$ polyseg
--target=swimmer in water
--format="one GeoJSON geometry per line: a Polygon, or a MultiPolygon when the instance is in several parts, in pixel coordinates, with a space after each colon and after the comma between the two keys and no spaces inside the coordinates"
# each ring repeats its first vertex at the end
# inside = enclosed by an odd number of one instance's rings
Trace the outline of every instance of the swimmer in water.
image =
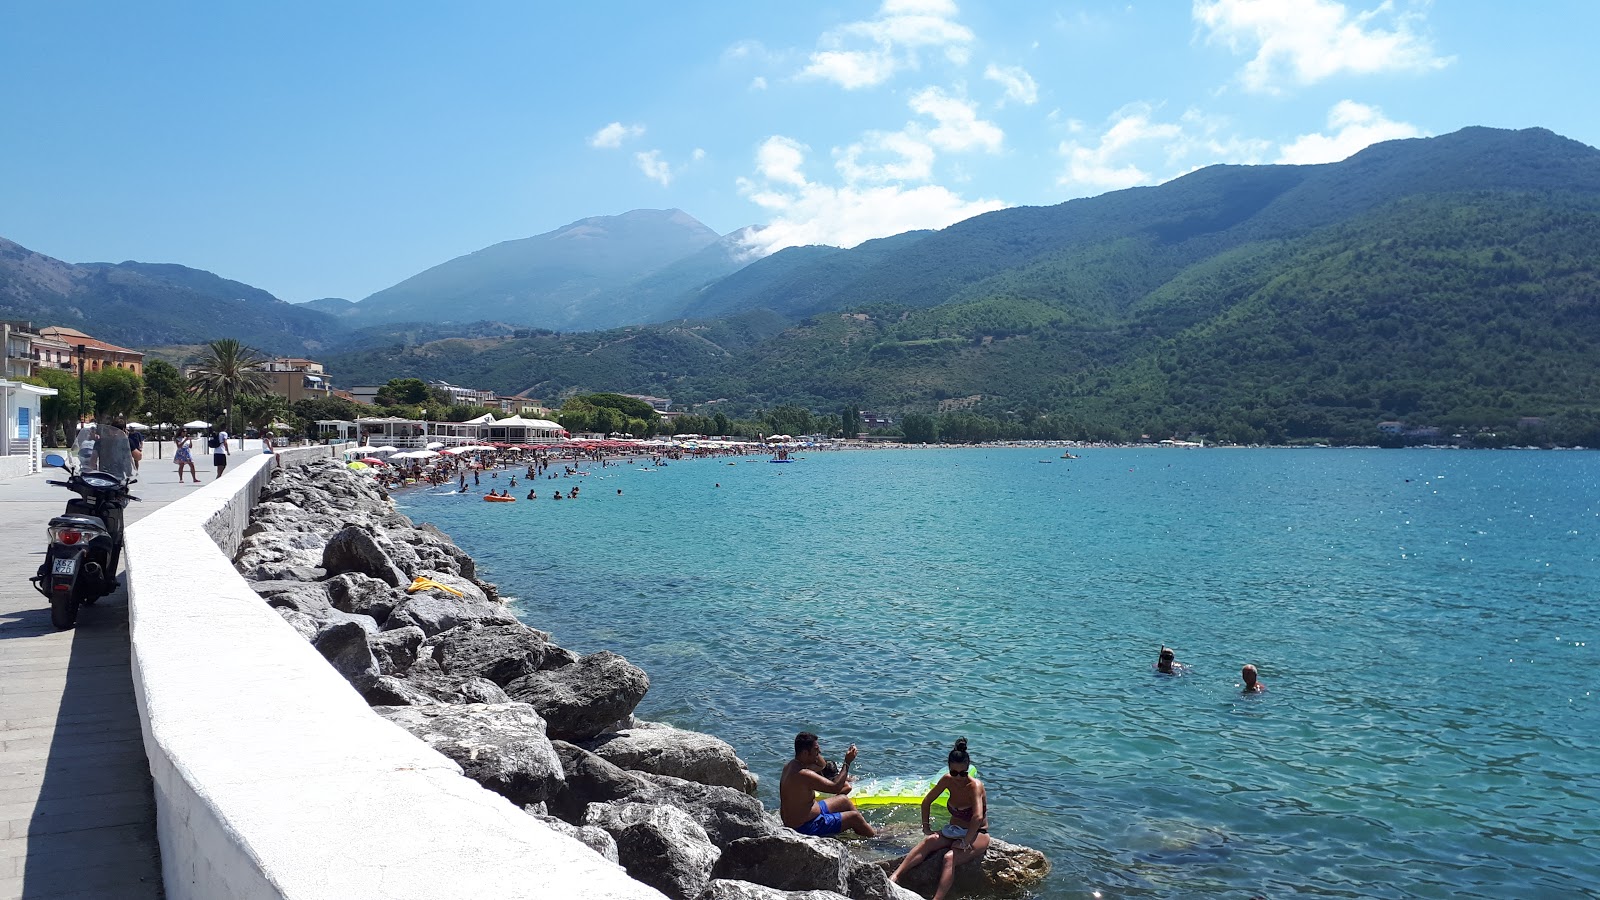
{"type": "Polygon", "coordinates": [[[1245,664],[1241,670],[1241,674],[1244,684],[1242,693],[1248,694],[1255,693],[1262,693],[1266,691],[1265,685],[1259,680],[1257,669],[1253,664],[1245,664]]]}
{"type": "Polygon", "coordinates": [[[1162,646],[1160,650],[1155,668],[1159,674],[1170,675],[1181,675],[1187,672],[1188,667],[1176,661],[1174,651],[1170,648],[1162,646]]]}

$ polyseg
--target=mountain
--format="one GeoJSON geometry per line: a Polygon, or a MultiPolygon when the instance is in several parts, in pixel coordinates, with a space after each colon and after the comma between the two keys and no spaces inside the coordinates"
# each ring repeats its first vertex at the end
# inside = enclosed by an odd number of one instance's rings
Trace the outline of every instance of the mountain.
{"type": "Polygon", "coordinates": [[[716,233],[683,211],[675,210],[635,210],[621,215],[587,218],[538,236],[505,242],[442,263],[364,299],[357,305],[353,318],[362,325],[407,321],[467,322],[489,320],[554,329],[581,330],[658,319],[657,312],[625,296],[629,287],[682,261],[690,268],[638,296],[660,303],[678,299],[665,297],[669,283],[692,289],[697,279],[681,277],[692,271],[709,272],[708,279],[724,273],[713,260],[685,261],[720,241],[716,233]]]}
{"type": "Polygon", "coordinates": [[[352,301],[342,298],[330,297],[305,301],[299,304],[302,308],[317,310],[335,317],[354,316],[357,305],[352,301]]]}
{"type": "Polygon", "coordinates": [[[35,326],[62,325],[76,328],[103,340],[129,347],[198,343],[230,335],[269,352],[302,354],[316,351],[343,328],[328,314],[282,301],[263,290],[207,272],[178,265],[134,262],[71,264],[35,252],[0,237],[0,316],[31,321],[35,326]]]}
{"type": "Polygon", "coordinates": [[[613,390],[671,396],[681,406],[724,397],[746,410],[789,403],[830,411],[845,402],[890,412],[940,414],[953,433],[1120,438],[1195,432],[1226,440],[1372,442],[1381,419],[1459,429],[1513,429],[1518,420],[1540,420],[1538,438],[1600,444],[1600,245],[1600,151],[1538,129],[1511,131],[1471,128],[1443,137],[1378,144],[1342,162],[1316,166],[1213,166],[1167,183],[1049,207],[999,211],[935,232],[848,250],[798,247],[758,261],[699,291],[689,307],[728,314],[720,318],[579,334],[396,345],[336,359],[354,377],[438,376],[553,399],[573,390],[613,390]]]}

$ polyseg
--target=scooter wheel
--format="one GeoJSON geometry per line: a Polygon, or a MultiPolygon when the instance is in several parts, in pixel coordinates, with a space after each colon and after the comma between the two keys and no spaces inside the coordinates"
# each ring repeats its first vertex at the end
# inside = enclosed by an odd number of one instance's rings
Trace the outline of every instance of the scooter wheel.
{"type": "Polygon", "coordinates": [[[55,628],[59,630],[66,630],[74,627],[80,601],[69,591],[58,591],[52,596],[51,607],[51,620],[55,628]]]}

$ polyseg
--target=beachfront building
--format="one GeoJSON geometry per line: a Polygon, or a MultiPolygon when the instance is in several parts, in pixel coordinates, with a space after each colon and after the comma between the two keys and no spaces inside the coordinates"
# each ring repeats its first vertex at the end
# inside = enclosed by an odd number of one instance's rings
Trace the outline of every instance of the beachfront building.
{"type": "Polygon", "coordinates": [[[364,444],[377,447],[392,446],[398,449],[422,449],[428,441],[426,423],[422,420],[394,417],[364,417],[354,420],[359,430],[359,440],[364,444]]]}
{"type": "Polygon", "coordinates": [[[536,399],[500,396],[495,398],[493,402],[484,405],[497,409],[504,414],[526,416],[536,418],[546,418],[549,411],[536,399]]]}
{"type": "Polygon", "coordinates": [[[468,388],[452,385],[442,380],[427,382],[429,389],[447,398],[448,405],[457,406],[493,406],[496,398],[493,391],[468,388]]]}
{"type": "MultiPolygon", "coordinates": [[[[374,447],[390,446],[403,450],[429,449],[430,444],[446,447],[485,444],[525,445],[557,443],[567,434],[559,424],[551,421],[513,416],[497,420],[489,413],[464,422],[436,422],[396,417],[363,417],[355,420],[355,441],[374,447]]],[[[326,423],[318,421],[319,431],[326,424],[328,442],[337,442],[344,433],[341,421],[331,420],[326,423]]]]}
{"type": "Polygon", "coordinates": [[[670,409],[672,402],[670,398],[663,398],[646,395],[623,394],[622,396],[641,401],[649,405],[658,413],[665,413],[670,409]]]}
{"type": "Polygon", "coordinates": [[[365,405],[376,405],[376,396],[383,386],[377,385],[359,385],[349,388],[349,393],[355,402],[365,405]]]}
{"type": "Polygon", "coordinates": [[[283,357],[269,360],[264,369],[270,381],[271,394],[285,398],[290,405],[303,399],[329,399],[332,391],[332,381],[321,364],[309,359],[283,357]]]}
{"type": "Polygon", "coordinates": [[[31,323],[18,321],[0,321],[0,350],[5,355],[0,362],[0,378],[15,379],[27,378],[33,375],[35,363],[33,347],[33,343],[37,336],[31,327],[31,323]]]}
{"type": "Polygon", "coordinates": [[[354,443],[359,439],[360,429],[355,422],[347,420],[316,420],[317,436],[320,441],[327,444],[354,443]]]}
{"type": "Polygon", "coordinates": [[[479,441],[485,443],[528,444],[542,444],[558,442],[565,433],[558,423],[541,419],[526,419],[520,416],[512,416],[479,425],[479,441]]]}
{"type": "Polygon", "coordinates": [[[55,389],[0,378],[0,409],[3,413],[4,434],[0,438],[0,478],[18,477],[38,471],[41,467],[42,446],[40,416],[40,402],[43,397],[56,395],[55,389]]]}
{"type": "Polygon", "coordinates": [[[32,340],[33,369],[35,373],[43,369],[70,370],[74,369],[72,348],[61,338],[35,333],[32,340]]]}
{"type": "Polygon", "coordinates": [[[94,372],[109,368],[124,368],[142,376],[143,353],[95,339],[80,331],[60,326],[51,326],[39,330],[39,335],[65,343],[70,349],[69,368],[77,369],[81,356],[84,372],[94,372]]]}

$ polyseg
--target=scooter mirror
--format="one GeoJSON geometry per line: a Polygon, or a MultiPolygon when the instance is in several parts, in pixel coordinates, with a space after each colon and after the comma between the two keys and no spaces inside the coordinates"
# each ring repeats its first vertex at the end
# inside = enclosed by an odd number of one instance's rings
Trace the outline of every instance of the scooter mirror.
{"type": "Polygon", "coordinates": [[[67,465],[65,458],[59,454],[48,454],[43,457],[43,466],[66,469],[67,465]]]}

